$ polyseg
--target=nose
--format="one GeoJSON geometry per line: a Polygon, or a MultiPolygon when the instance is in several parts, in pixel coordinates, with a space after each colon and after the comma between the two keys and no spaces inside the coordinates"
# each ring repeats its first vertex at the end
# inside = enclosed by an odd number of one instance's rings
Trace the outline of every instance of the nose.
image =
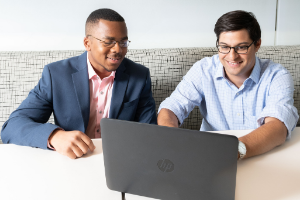
{"type": "Polygon", "coordinates": [[[115,42],[117,43],[111,48],[111,52],[116,53],[122,53],[122,47],[120,47],[119,42],[115,42]]]}
{"type": "Polygon", "coordinates": [[[232,48],[228,54],[226,56],[228,59],[233,61],[234,60],[239,56],[239,54],[235,52],[236,51],[232,48]]]}

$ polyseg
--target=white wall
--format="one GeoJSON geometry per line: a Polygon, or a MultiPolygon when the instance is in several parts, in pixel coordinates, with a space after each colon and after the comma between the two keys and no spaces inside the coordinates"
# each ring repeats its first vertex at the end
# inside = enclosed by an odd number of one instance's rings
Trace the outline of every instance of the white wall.
{"type": "Polygon", "coordinates": [[[276,41],[276,45],[287,45],[300,44],[300,0],[278,0],[278,11],[276,41]]]}
{"type": "MultiPolygon", "coordinates": [[[[84,49],[83,45],[84,29],[85,20],[91,12],[99,8],[111,8],[117,11],[124,17],[127,24],[132,49],[143,48],[161,48],[184,47],[202,47],[215,46],[216,37],[213,31],[215,23],[220,16],[226,12],[239,9],[253,12],[256,16],[261,26],[262,32],[262,45],[266,46],[275,45],[276,0],[253,0],[251,1],[241,0],[146,0],[53,0],[49,1],[39,0],[0,0],[0,51],[47,50],[77,50],[84,49]]],[[[300,16],[299,11],[294,19],[288,18],[291,25],[299,22],[300,16]]],[[[278,44],[293,44],[293,38],[289,37],[285,42],[282,38],[278,44]]],[[[282,34],[277,34],[277,39],[284,37],[282,34]]],[[[294,3],[298,0],[290,1],[294,3]]],[[[283,24],[285,19],[281,19],[283,24]]]]}

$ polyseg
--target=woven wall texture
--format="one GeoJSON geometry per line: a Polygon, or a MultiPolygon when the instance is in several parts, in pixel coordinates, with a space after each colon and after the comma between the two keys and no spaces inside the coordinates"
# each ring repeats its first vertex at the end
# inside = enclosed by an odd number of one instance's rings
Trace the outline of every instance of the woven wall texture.
{"type": "MultiPolygon", "coordinates": [[[[15,110],[26,97],[31,89],[35,86],[40,78],[44,66],[49,63],[60,60],[79,55],[85,51],[40,51],[35,52],[0,52],[0,128],[7,119],[11,112],[15,110]]],[[[164,99],[170,95],[182,78],[195,62],[205,57],[211,56],[217,53],[216,48],[176,48],[172,49],[149,49],[129,50],[127,54],[128,58],[149,68],[151,74],[153,95],[156,102],[156,110],[164,99]]],[[[257,54],[258,57],[270,59],[277,63],[281,64],[289,70],[293,77],[295,88],[294,97],[295,101],[294,104],[297,108],[299,113],[300,107],[300,45],[296,46],[284,46],[262,47],[257,54]]],[[[197,107],[195,108],[190,115],[184,122],[183,128],[186,128],[199,130],[202,118],[197,107]]],[[[48,121],[54,124],[53,117],[48,121]]],[[[300,121],[298,121],[298,126],[300,125],[300,121]]]]}

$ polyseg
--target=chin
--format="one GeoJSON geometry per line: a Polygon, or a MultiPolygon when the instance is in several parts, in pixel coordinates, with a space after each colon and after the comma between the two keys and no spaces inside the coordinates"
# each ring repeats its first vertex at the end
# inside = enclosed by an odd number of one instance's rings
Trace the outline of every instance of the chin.
{"type": "Polygon", "coordinates": [[[106,67],[104,67],[105,70],[109,72],[116,71],[120,65],[116,66],[106,67]]]}

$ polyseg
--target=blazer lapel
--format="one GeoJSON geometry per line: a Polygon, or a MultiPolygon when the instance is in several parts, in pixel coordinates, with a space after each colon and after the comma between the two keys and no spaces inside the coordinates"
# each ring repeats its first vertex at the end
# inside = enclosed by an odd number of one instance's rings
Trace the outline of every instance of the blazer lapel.
{"type": "Polygon", "coordinates": [[[83,122],[84,128],[83,126],[81,132],[85,132],[86,129],[88,124],[90,112],[90,99],[89,82],[87,64],[87,52],[85,52],[78,58],[78,62],[76,67],[78,71],[72,74],[72,78],[74,86],[78,104],[81,110],[81,113],[82,117],[84,124],[83,122]]]}
{"type": "Polygon", "coordinates": [[[122,104],[127,87],[129,78],[129,75],[125,73],[125,69],[126,69],[124,62],[125,58],[119,67],[116,72],[113,88],[112,94],[111,105],[110,109],[109,118],[117,118],[122,104]]]}

